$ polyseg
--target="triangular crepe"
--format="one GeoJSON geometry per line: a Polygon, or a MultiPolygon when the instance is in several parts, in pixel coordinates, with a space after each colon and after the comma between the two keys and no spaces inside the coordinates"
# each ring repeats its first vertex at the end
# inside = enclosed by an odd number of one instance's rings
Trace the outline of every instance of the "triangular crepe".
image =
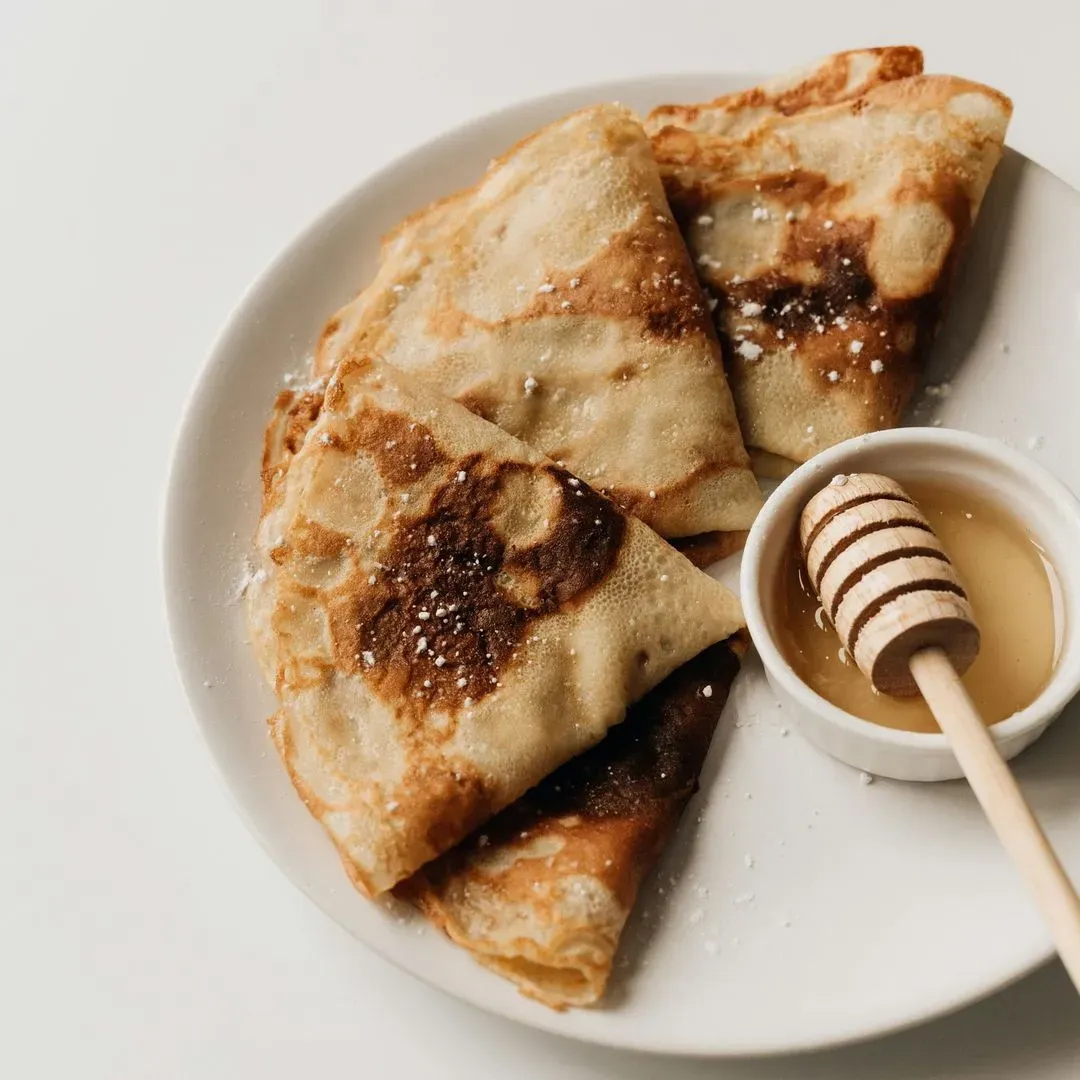
{"type": "Polygon", "coordinates": [[[381,893],[453,845],[570,758],[596,744],[628,706],[702,648],[731,634],[742,622],[738,600],[644,526],[533,449],[385,363],[348,358],[326,383],[325,397],[280,398],[267,440],[265,508],[256,538],[261,563],[246,594],[252,641],[281,703],[271,731],[298,791],[337,844],[356,883],[368,894],[381,893]]]}
{"type": "Polygon", "coordinates": [[[602,105],[573,114],[531,136],[493,163],[479,184],[408,218],[385,242],[376,279],[329,323],[316,354],[315,372],[326,375],[346,355],[376,355],[417,376],[556,460],[669,538],[749,527],[762,501],[741,438],[707,305],[666,200],[647,136],[631,113],[619,105],[602,105]]]}
{"type": "Polygon", "coordinates": [[[453,851],[428,866],[402,888],[451,939],[471,951],[479,961],[517,984],[525,993],[554,1008],[593,1004],[603,995],[623,929],[641,885],[674,830],[696,784],[737,667],[742,644],[733,640],[713,646],[675,672],[628,712],[627,719],[592,750],[570,761],[453,851]]]}
{"type": "MultiPolygon", "coordinates": [[[[659,110],[649,122],[670,202],[707,286],[719,304],[715,313],[746,446],[798,462],[847,437],[895,425],[917,382],[921,365],[949,299],[960,257],[1001,151],[1012,103],[996,90],[949,76],[891,77],[918,58],[891,57],[887,49],[876,64],[862,56],[857,83],[870,89],[828,105],[829,93],[805,94],[789,86],[791,115],[776,94],[749,92],[692,109],[692,129],[665,124],[672,110],[659,110]]],[[[844,58],[832,58],[821,66],[830,71],[844,58]]]]}

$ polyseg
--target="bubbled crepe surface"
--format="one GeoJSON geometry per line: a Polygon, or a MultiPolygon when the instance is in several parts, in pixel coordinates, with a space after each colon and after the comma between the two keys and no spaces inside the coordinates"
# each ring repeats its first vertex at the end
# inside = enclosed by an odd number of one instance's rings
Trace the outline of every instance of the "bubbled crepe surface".
{"type": "Polygon", "coordinates": [[[602,996],[611,972],[620,938],[642,882],[672,834],[693,792],[745,645],[733,639],[711,647],[678,669],[630,710],[625,721],[612,730],[598,746],[567,763],[453,851],[426,867],[403,890],[455,941],[472,952],[479,961],[516,983],[523,992],[554,1008],[593,1004],[602,996]]]}
{"type": "Polygon", "coordinates": [[[494,162],[479,183],[412,216],[385,240],[376,278],[326,326],[315,360],[315,374],[328,374],[344,356],[374,354],[415,375],[565,466],[664,535],[672,537],[748,528],[762,502],[745,453],[708,308],[669,207],[647,136],[634,115],[619,105],[600,105],[571,115],[531,135],[494,162]]]}
{"type": "Polygon", "coordinates": [[[647,121],[669,199],[707,288],[718,301],[715,314],[744,439],[772,474],[783,473],[781,459],[800,461],[848,437],[897,425],[953,289],[957,265],[1002,149],[1012,103],[996,90],[952,76],[922,75],[922,54],[908,47],[841,53],[783,79],[702,105],[661,107],[647,121]]]}
{"type": "Polygon", "coordinates": [[[246,597],[252,641],[281,704],[271,731],[299,793],[339,847],[357,884],[371,895],[384,891],[453,845],[568,759],[596,744],[635,701],[680,664],[742,625],[739,601],[648,529],[534,450],[386,363],[347,359],[321,390],[282,395],[268,429],[264,461],[264,507],[256,541],[261,563],[246,597]]]}

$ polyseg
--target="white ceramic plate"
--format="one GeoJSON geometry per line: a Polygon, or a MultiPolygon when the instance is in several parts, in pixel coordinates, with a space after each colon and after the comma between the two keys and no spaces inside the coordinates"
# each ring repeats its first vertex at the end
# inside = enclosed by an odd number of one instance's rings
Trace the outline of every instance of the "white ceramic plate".
{"type": "MultiPolygon", "coordinates": [[[[740,677],[683,826],[641,899],[624,939],[617,975],[605,1008],[556,1014],[528,1001],[411,916],[368,902],[352,889],[330,844],[295,795],[267,738],[264,720],[274,706],[249,653],[235,590],[256,518],[259,447],[263,423],[284,371],[296,369],[326,319],[373,273],[379,237],[408,212],[477,178],[490,158],[539,125],[587,103],[618,99],[642,111],[661,102],[703,100],[745,82],[721,75],[641,79],[585,88],[517,106],[473,123],[417,150],[358,187],[324,215],[277,260],[238,306],[202,372],[183,420],[168,495],[164,542],[165,586],[176,655],[194,715],[243,816],[275,861],[323,910],[371,947],[409,971],[463,999],[534,1026],[600,1043],[663,1052],[708,1055],[766,1054],[828,1046],[910,1025],[977,999],[1032,969],[1050,955],[1047,935],[964,784],[860,783],[859,773],[823,755],[791,731],[752,658],[740,677]]],[[[1074,419],[1080,348],[1080,195],[1032,162],[1008,152],[986,199],[956,304],[934,354],[929,383],[951,374],[953,392],[914,415],[1004,438],[1033,453],[1080,491],[1080,424],[1074,419]]],[[[1016,764],[1021,780],[1066,864],[1080,877],[1080,717],[1074,707],[1016,764]]]]}

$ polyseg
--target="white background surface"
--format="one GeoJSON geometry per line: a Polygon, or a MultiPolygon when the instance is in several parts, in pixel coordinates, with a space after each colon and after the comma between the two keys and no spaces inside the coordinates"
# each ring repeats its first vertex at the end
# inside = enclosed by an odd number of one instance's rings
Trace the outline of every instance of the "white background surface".
{"type": "Polygon", "coordinates": [[[360,3],[46,3],[0,2],[0,271],[6,460],[0,518],[0,718],[4,752],[0,804],[0,1016],[0,1072],[20,1077],[287,1077],[382,1071],[446,1077],[717,1077],[735,1080],[907,1080],[930,1078],[1074,1080],[1080,1068],[1080,1010],[1057,966],[960,1015],[883,1042],[807,1059],[768,1063],[670,1064],[575,1046],[478,1014],[396,972],[328,921],[284,880],[235,818],[188,718],[168,656],[158,577],[158,519],[171,438],[187,388],[231,305],[267,260],[331,199],[398,153],[483,110],[568,85],[649,71],[776,70],[838,48],[909,40],[925,47],[929,67],[993,82],[1016,99],[1010,143],[1080,186],[1075,36],[1047,4],[1027,2],[1008,18],[937,3],[773,5],[694,2],[397,3],[391,11],[360,3]]]}

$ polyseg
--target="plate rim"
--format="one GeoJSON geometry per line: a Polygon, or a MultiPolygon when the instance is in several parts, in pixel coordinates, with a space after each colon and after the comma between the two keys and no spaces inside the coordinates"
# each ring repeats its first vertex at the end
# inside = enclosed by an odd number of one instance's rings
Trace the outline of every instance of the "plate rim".
{"type": "MultiPolygon", "coordinates": [[[[229,309],[191,381],[172,434],[163,495],[159,504],[158,552],[168,643],[189,716],[220,789],[264,854],[276,868],[326,918],[342,928],[357,943],[407,975],[449,997],[525,1027],[584,1044],[658,1056],[704,1060],[781,1058],[859,1044],[898,1034],[973,1006],[1034,973],[1057,955],[1047,937],[1045,947],[1024,964],[977,989],[952,993],[916,1013],[884,1025],[842,1032],[824,1038],[778,1043],[752,1042],[715,1047],[611,1036],[605,1031],[568,1030],[558,1024],[562,1014],[538,1006],[526,1016],[513,1013],[504,995],[480,996],[467,987],[453,988],[430,972],[394,956],[377,936],[362,936],[326,910],[305,883],[276,860],[269,839],[256,817],[243,805],[205,731],[196,697],[196,680],[180,645],[179,593],[180,561],[176,540],[182,514],[178,492],[184,444],[196,422],[198,407],[214,374],[226,361],[230,337],[242,332],[249,308],[298,253],[313,243],[369,188],[379,186],[432,153],[445,152],[456,141],[513,116],[535,110],[577,110],[586,95],[598,101],[619,101],[621,94],[647,90],[651,83],[738,82],[750,86],[770,76],[730,70],[651,72],[579,84],[517,99],[472,116],[412,146],[358,178],[289,238],[257,273],[229,309]]],[[[1080,198],[1080,192],[1057,173],[1008,146],[1028,164],[1048,174],[1080,198]]],[[[517,993],[508,983],[507,993],[517,993]]]]}

